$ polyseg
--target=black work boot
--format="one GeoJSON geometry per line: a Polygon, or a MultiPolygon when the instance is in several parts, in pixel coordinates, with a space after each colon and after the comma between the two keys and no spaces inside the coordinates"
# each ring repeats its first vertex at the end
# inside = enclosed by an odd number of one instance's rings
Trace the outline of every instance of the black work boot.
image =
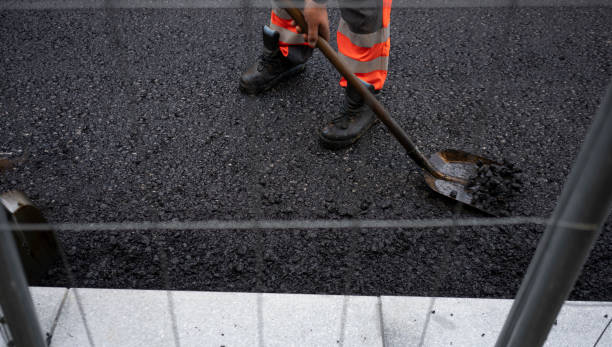
{"type": "Polygon", "coordinates": [[[264,51],[259,61],[258,61],[242,74],[240,81],[240,89],[247,94],[257,94],[272,88],[282,80],[288,77],[298,74],[304,70],[306,64],[295,64],[291,62],[280,52],[278,43],[279,37],[279,33],[264,25],[263,31],[264,51]]]}
{"type": "MultiPolygon", "coordinates": [[[[344,148],[353,144],[373,126],[378,120],[373,111],[365,104],[363,99],[356,90],[349,85],[346,89],[346,96],[340,117],[334,119],[329,123],[320,131],[319,136],[320,142],[323,147],[334,150],[344,148]]],[[[371,93],[377,94],[372,85],[366,84],[371,93]]]]}

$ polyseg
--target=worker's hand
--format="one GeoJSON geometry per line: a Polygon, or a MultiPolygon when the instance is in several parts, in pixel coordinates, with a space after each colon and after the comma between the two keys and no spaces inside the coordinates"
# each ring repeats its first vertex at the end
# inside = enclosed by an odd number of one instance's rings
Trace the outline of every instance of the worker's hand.
{"type": "MultiPolygon", "coordinates": [[[[308,33],[303,35],[305,40],[307,41],[310,47],[315,48],[319,35],[329,41],[330,33],[328,16],[326,4],[320,4],[312,0],[305,0],[304,16],[308,27],[308,33]]],[[[302,33],[303,29],[297,26],[298,33],[302,33]]],[[[294,21],[292,25],[296,25],[294,21]]]]}

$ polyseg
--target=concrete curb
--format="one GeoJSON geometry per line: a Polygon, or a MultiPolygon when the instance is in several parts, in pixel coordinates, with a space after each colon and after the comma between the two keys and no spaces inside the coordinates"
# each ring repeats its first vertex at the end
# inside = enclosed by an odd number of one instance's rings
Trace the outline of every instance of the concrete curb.
{"type": "MultiPolygon", "coordinates": [[[[89,344],[85,325],[87,323],[94,345],[123,346],[166,346],[174,344],[173,322],[176,322],[176,330],[181,346],[251,346],[261,344],[268,346],[443,346],[488,346],[493,345],[513,301],[505,299],[494,299],[368,296],[199,292],[171,291],[174,311],[169,311],[168,292],[153,290],[78,289],[79,299],[86,317],[80,315],[73,290],[61,288],[32,288],[31,293],[44,330],[52,335],[51,346],[83,346],[89,344]]],[[[546,346],[606,346],[612,339],[612,332],[609,326],[612,319],[612,302],[566,302],[548,338],[546,346]]]]}

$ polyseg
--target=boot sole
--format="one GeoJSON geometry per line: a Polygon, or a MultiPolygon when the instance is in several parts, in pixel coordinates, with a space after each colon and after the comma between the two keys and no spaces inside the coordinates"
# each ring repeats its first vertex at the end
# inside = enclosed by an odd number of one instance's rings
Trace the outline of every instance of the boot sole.
{"type": "Polygon", "coordinates": [[[305,70],[306,65],[305,64],[300,64],[286,71],[262,86],[256,87],[245,85],[241,79],[238,88],[243,92],[248,95],[255,95],[266,91],[272,88],[282,81],[286,79],[301,73],[305,70]]]}
{"type": "Polygon", "coordinates": [[[375,119],[371,124],[362,131],[355,137],[350,139],[342,140],[331,140],[327,138],[323,137],[321,133],[319,133],[319,141],[322,146],[327,149],[333,150],[337,150],[342,149],[349,147],[355,143],[366,133],[375,125],[379,122],[379,119],[375,119]]]}

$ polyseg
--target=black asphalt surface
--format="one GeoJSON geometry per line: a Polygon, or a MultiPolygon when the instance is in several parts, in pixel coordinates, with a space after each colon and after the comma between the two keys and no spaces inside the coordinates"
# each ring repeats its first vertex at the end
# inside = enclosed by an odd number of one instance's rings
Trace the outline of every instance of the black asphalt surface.
{"type": "MultiPolygon", "coordinates": [[[[106,10],[0,11],[0,152],[29,153],[25,163],[0,175],[0,191],[15,189],[25,192],[52,222],[78,222],[365,218],[370,219],[420,219],[485,216],[474,210],[464,209],[428,190],[420,171],[380,124],[351,149],[331,153],[318,146],[316,131],[339,110],[343,92],[337,85],[338,76],[317,52],[300,78],[284,83],[260,97],[247,97],[238,92],[238,75],[258,56],[261,46],[261,27],[270,18],[267,9],[118,9],[106,10]]],[[[510,214],[520,216],[550,216],[612,73],[612,7],[605,8],[437,9],[394,9],[392,13],[392,41],[390,73],[382,101],[425,153],[454,148],[515,162],[530,179],[510,214]]],[[[544,228],[531,225],[404,230],[205,231],[63,232],[59,234],[75,278],[69,282],[60,264],[38,285],[131,288],[169,288],[194,290],[492,297],[513,297],[544,228]]],[[[610,218],[570,298],[583,300],[612,300],[612,224],[610,218]]],[[[332,27],[338,22],[338,14],[333,11],[332,27]]]]}

